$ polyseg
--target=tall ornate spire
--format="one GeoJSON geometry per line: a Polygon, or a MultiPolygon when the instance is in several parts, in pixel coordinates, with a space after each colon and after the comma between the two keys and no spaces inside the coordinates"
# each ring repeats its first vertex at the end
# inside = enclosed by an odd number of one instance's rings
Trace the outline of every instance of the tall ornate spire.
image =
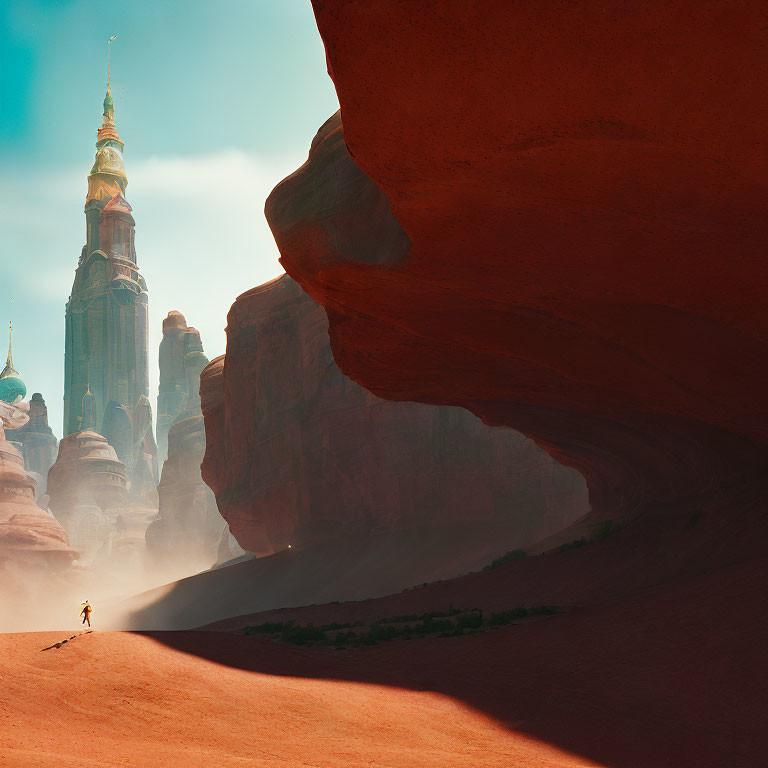
{"type": "Polygon", "coordinates": [[[13,368],[12,349],[12,332],[13,328],[11,322],[9,332],[9,344],[7,360],[5,367],[0,374],[0,400],[9,403],[14,403],[22,399],[26,394],[26,386],[20,377],[18,372],[13,368]]]}
{"type": "Polygon", "coordinates": [[[16,377],[20,374],[13,368],[12,345],[12,336],[13,328],[12,321],[9,325],[9,341],[7,358],[5,367],[1,373],[0,371],[0,378],[16,377]]]}
{"type": "Polygon", "coordinates": [[[86,208],[94,200],[99,207],[114,197],[124,195],[127,182],[122,156],[124,145],[117,130],[114,115],[114,105],[111,89],[111,76],[109,60],[109,44],[118,36],[114,35],[107,41],[108,61],[108,79],[103,106],[103,118],[101,127],[97,130],[96,154],[95,161],[89,175],[86,208]]]}
{"type": "Polygon", "coordinates": [[[6,364],[8,366],[13,367],[12,352],[12,330],[13,332],[12,320],[9,324],[9,342],[7,359],[6,364]]]}
{"type": "Polygon", "coordinates": [[[110,65],[110,45],[113,40],[117,38],[117,35],[113,35],[108,39],[107,44],[107,61],[108,77],[107,88],[109,94],[109,88],[111,80],[110,65]]]}
{"type": "Polygon", "coordinates": [[[124,147],[116,127],[114,117],[114,104],[111,91],[110,48],[111,43],[118,35],[114,35],[107,40],[107,59],[108,79],[104,101],[103,122],[101,127],[97,133],[97,148],[109,145],[118,147],[122,151],[124,147]]]}
{"type": "Polygon", "coordinates": [[[104,108],[102,125],[97,132],[97,149],[107,145],[118,146],[121,151],[125,148],[117,130],[114,115],[114,105],[110,87],[108,84],[104,102],[104,108]]]}

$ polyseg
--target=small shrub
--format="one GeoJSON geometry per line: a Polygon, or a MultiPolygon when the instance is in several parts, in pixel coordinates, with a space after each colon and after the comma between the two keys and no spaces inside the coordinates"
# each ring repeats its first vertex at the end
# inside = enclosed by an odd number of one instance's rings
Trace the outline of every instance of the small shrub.
{"type": "Polygon", "coordinates": [[[353,625],[349,623],[339,624],[333,621],[333,623],[319,626],[322,631],[333,631],[341,629],[347,629],[353,625]]]}
{"type": "Polygon", "coordinates": [[[290,626],[286,626],[281,633],[280,638],[283,641],[298,645],[305,645],[309,643],[320,642],[326,640],[325,632],[319,627],[315,627],[312,623],[305,626],[296,626],[291,624],[290,626]]]}
{"type": "Polygon", "coordinates": [[[600,523],[595,533],[595,540],[601,541],[617,531],[617,527],[615,525],[613,520],[609,519],[610,520],[605,520],[600,523]]]}
{"type": "Polygon", "coordinates": [[[528,614],[528,610],[524,607],[519,607],[519,608],[493,613],[489,616],[489,625],[492,627],[497,627],[506,625],[517,619],[526,617],[528,614]]]}
{"type": "Polygon", "coordinates": [[[442,612],[428,612],[421,614],[408,614],[398,615],[391,617],[377,619],[374,624],[392,624],[416,621],[423,621],[438,618],[445,618],[460,614],[464,611],[450,607],[448,611],[442,612]]]}
{"type": "Polygon", "coordinates": [[[448,619],[442,619],[435,620],[428,618],[427,620],[415,625],[412,629],[413,634],[418,635],[424,635],[448,631],[455,629],[454,623],[448,619]]]}
{"type": "Polygon", "coordinates": [[[468,629],[476,629],[481,627],[483,623],[483,619],[482,612],[480,611],[461,615],[456,618],[456,627],[461,630],[468,629]]]}
{"type": "Polygon", "coordinates": [[[393,639],[399,637],[403,631],[396,627],[389,625],[383,625],[373,624],[370,628],[367,634],[369,638],[371,638],[377,641],[384,641],[393,639]]]}
{"type": "Polygon", "coordinates": [[[515,561],[526,557],[527,555],[525,551],[521,549],[515,549],[508,552],[493,561],[482,569],[483,572],[497,568],[505,563],[515,561]]]}
{"type": "Polygon", "coordinates": [[[624,527],[623,523],[612,520],[605,520],[600,523],[595,533],[595,540],[600,541],[619,531],[624,527]]]}
{"type": "Polygon", "coordinates": [[[582,537],[573,541],[562,544],[559,549],[560,552],[566,551],[584,546],[590,543],[590,540],[583,536],[582,537]]]}
{"type": "Polygon", "coordinates": [[[287,622],[269,622],[258,625],[246,626],[243,630],[244,634],[249,636],[258,633],[272,634],[281,632],[288,627],[293,625],[292,621],[287,622]]]}
{"type": "Polygon", "coordinates": [[[357,641],[358,637],[357,633],[350,630],[345,632],[338,632],[334,638],[334,642],[336,646],[343,646],[357,641]]]}
{"type": "Polygon", "coordinates": [[[535,606],[528,608],[523,605],[518,608],[491,614],[489,618],[489,626],[494,627],[504,626],[515,620],[534,616],[547,615],[553,615],[559,613],[561,610],[553,606],[535,606]]]}

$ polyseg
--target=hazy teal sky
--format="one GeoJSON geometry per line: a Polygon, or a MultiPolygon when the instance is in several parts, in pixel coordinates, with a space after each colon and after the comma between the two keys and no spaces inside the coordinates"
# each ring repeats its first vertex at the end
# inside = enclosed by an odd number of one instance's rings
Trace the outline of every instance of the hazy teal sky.
{"type": "Polygon", "coordinates": [[[0,328],[14,318],[15,362],[31,393],[40,390],[47,400],[54,430],[60,437],[63,388],[64,309],[84,236],[83,206],[106,84],[106,38],[118,34],[112,45],[112,88],[118,129],[126,145],[127,198],[135,210],[137,259],[150,287],[152,377],[150,399],[155,403],[157,382],[156,359],[162,319],[170,309],[179,309],[200,332],[209,358],[224,352],[226,313],[236,295],[280,273],[276,249],[263,217],[263,200],[273,186],[302,163],[317,129],[338,107],[309,0],[135,0],[115,4],[85,0],[0,0],[0,328]]]}

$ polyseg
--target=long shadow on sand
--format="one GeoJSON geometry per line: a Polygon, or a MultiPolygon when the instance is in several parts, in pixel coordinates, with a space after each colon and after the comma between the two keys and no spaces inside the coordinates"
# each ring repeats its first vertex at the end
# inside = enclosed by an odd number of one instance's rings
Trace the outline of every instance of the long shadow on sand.
{"type": "MultiPolygon", "coordinates": [[[[756,508],[742,519],[706,518],[692,526],[690,518],[649,522],[579,551],[528,559],[500,569],[484,583],[479,575],[417,590],[423,607],[432,591],[442,599],[453,587],[460,605],[470,599],[467,584],[507,601],[507,608],[519,603],[520,584],[527,584],[532,599],[561,584],[563,591],[586,599],[565,613],[500,630],[456,638],[393,641],[375,647],[346,651],[302,649],[225,632],[195,631],[149,633],[156,640],[179,651],[254,673],[363,682],[414,690],[428,690],[451,696],[489,715],[510,728],[605,765],[634,768],[751,766],[760,765],[766,746],[759,714],[767,680],[763,652],[768,636],[764,591],[768,563],[754,534],[765,528],[765,514],[756,508]]],[[[368,603],[383,606],[379,615],[392,615],[393,606],[413,607],[413,591],[368,603]]],[[[319,621],[323,606],[310,606],[303,622],[319,621]]],[[[337,620],[341,606],[327,606],[329,620],[337,620]]],[[[548,598],[528,602],[564,604],[548,598]]],[[[292,611],[299,622],[302,608],[292,611]]],[[[359,612],[367,604],[351,604],[359,612]]]]}
{"type": "Polygon", "coordinates": [[[88,630],[76,634],[45,648],[41,649],[41,652],[50,650],[55,649],[59,649],[65,644],[69,642],[74,640],[82,635],[90,634],[93,630],[88,630]]]}

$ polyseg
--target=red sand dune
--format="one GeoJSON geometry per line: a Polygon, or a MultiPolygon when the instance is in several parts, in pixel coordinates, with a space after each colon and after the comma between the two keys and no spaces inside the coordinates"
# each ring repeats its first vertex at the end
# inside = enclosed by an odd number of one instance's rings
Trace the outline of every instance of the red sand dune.
{"type": "Polygon", "coordinates": [[[0,636],[1,707],[0,764],[7,768],[150,766],[173,768],[244,766],[380,766],[424,768],[452,766],[592,766],[596,763],[570,755],[521,733],[516,733],[461,702],[433,692],[408,690],[387,683],[364,685],[331,678],[364,676],[369,662],[382,652],[340,656],[278,647],[268,642],[202,633],[180,633],[176,640],[183,648],[175,651],[150,636],[124,633],[95,633],[75,639],[58,650],[40,651],[62,637],[51,632],[0,636]],[[199,658],[212,647],[232,664],[256,669],[242,669],[199,658]]]}

